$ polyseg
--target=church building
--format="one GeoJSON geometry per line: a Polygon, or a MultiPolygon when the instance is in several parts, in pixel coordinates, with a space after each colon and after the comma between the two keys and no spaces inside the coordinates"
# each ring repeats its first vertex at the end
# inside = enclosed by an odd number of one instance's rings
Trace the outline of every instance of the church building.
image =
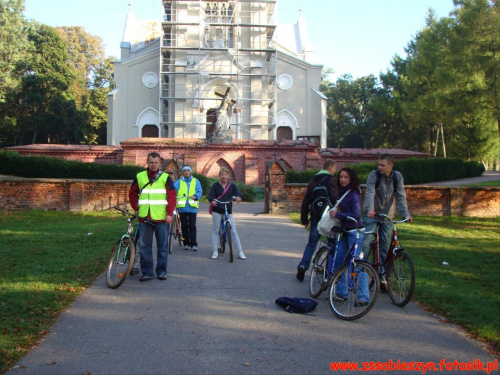
{"type": "Polygon", "coordinates": [[[156,138],[209,140],[219,128],[222,104],[227,103],[226,127],[233,140],[271,141],[290,140],[306,140],[315,142],[319,148],[326,148],[327,99],[319,90],[322,66],[314,62],[313,49],[308,39],[306,26],[301,10],[296,24],[278,24],[278,1],[220,0],[208,1],[164,0],[157,20],[137,20],[130,5],[124,29],[120,59],[114,62],[116,88],[108,95],[108,115],[107,144],[117,146],[131,138],[156,138]]]}

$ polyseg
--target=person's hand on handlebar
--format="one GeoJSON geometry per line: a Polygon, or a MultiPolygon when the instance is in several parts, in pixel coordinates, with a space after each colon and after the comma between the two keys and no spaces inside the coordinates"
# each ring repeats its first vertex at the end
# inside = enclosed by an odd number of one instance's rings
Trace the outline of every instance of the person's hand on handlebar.
{"type": "Polygon", "coordinates": [[[241,197],[236,197],[235,199],[236,203],[240,203],[242,201],[241,197]]]}
{"type": "Polygon", "coordinates": [[[371,210],[367,212],[367,217],[370,218],[374,218],[376,214],[377,213],[373,210],[371,210]]]}

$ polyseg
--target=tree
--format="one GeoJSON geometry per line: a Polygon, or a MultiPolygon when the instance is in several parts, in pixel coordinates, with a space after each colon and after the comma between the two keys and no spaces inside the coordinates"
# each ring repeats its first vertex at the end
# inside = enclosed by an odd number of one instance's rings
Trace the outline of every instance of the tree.
{"type": "Polygon", "coordinates": [[[83,111],[86,124],[83,131],[85,143],[94,144],[106,144],[107,110],[107,95],[114,87],[112,58],[106,59],[102,39],[87,33],[83,27],[76,26],[66,27],[57,27],[60,36],[66,42],[68,50],[68,63],[75,68],[75,73],[77,78],[73,86],[73,90],[77,99],[78,107],[83,111]]]}
{"type": "Polygon", "coordinates": [[[26,59],[19,63],[14,73],[20,80],[20,84],[14,89],[7,93],[5,106],[2,112],[7,117],[15,120],[17,144],[36,143],[50,143],[56,140],[66,143],[79,143],[83,136],[79,129],[82,125],[77,119],[81,116],[76,115],[75,98],[68,89],[76,78],[67,62],[67,53],[66,46],[53,28],[47,26],[34,24],[27,37],[34,45],[34,53],[30,59],[26,59]]]}
{"type": "Polygon", "coordinates": [[[15,87],[19,82],[18,78],[12,75],[17,64],[25,59],[32,51],[32,47],[27,37],[29,26],[21,15],[24,10],[24,0],[0,0],[0,103],[4,101],[6,91],[15,87]]]}

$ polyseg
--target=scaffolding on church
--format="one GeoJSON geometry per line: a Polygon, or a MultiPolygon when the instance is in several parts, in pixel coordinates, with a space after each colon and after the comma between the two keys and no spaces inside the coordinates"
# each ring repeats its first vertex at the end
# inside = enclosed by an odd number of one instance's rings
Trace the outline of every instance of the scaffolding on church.
{"type": "Polygon", "coordinates": [[[275,16],[276,1],[264,0],[257,1],[241,0],[190,1],[186,0],[163,0],[164,13],[162,23],[161,53],[160,118],[163,136],[170,138],[207,138],[215,129],[217,110],[225,97],[231,102],[230,124],[236,139],[276,139],[277,52],[272,38],[276,27],[275,16]]]}

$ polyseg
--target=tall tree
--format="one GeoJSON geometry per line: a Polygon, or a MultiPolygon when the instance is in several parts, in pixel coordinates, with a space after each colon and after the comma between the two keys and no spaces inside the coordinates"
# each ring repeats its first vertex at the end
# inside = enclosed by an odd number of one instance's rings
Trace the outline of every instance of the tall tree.
{"type": "Polygon", "coordinates": [[[75,102],[69,88],[76,78],[67,62],[67,49],[65,44],[54,29],[48,26],[34,24],[28,36],[29,40],[33,43],[35,52],[30,59],[26,59],[16,67],[15,74],[22,80],[19,86],[7,94],[6,111],[10,118],[15,118],[17,133],[17,144],[36,143],[52,143],[54,139],[66,143],[79,143],[82,138],[82,132],[77,129],[81,127],[81,123],[74,123],[78,116],[71,115],[74,110],[75,102]]]}
{"type": "Polygon", "coordinates": [[[32,51],[32,46],[27,37],[29,24],[27,24],[22,15],[24,8],[24,0],[0,0],[0,103],[4,101],[6,91],[15,87],[19,82],[17,77],[13,76],[12,72],[14,71],[17,64],[25,59],[32,51]]]}

